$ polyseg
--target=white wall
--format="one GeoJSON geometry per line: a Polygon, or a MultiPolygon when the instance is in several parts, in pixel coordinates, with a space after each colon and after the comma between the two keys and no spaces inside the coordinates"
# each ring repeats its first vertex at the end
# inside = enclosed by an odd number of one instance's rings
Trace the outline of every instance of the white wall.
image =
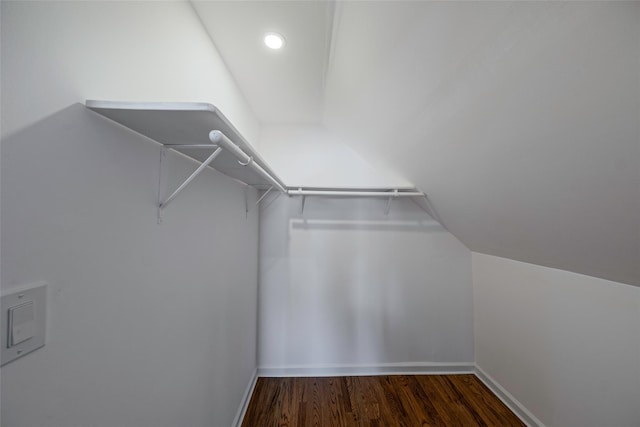
{"type": "Polygon", "coordinates": [[[394,202],[388,217],[384,215],[385,200],[307,198],[303,216],[299,215],[300,198],[281,197],[263,209],[260,219],[259,360],[259,367],[290,369],[296,367],[317,368],[393,364],[419,364],[429,362],[454,363],[473,363],[472,301],[470,251],[409,200],[394,202]]]}
{"type": "Polygon", "coordinates": [[[640,2],[602,1],[400,1],[337,1],[335,41],[327,77],[325,123],[330,130],[354,135],[347,142],[369,162],[384,162],[425,191],[448,229],[471,250],[640,286],[640,66],[640,2]]]}
{"type": "MultiPolygon", "coordinates": [[[[2,2],[2,153],[1,174],[2,290],[41,280],[50,283],[49,332],[47,346],[2,368],[2,426],[112,426],[127,427],[230,426],[256,365],[257,257],[257,215],[245,219],[243,187],[208,169],[167,208],[163,226],[156,223],[159,146],[112,123],[76,104],[87,98],[107,99],[209,101],[219,106],[249,139],[258,134],[257,124],[187,2],[2,2]]],[[[175,186],[197,166],[194,162],[177,155],[169,155],[167,186],[175,186]]]]}
{"type": "MultiPolygon", "coordinates": [[[[156,223],[156,200],[159,146],[116,126],[77,104],[3,141],[2,152],[2,289],[39,280],[50,283],[50,331],[47,346],[2,368],[2,426],[14,426],[193,426],[230,425],[256,364],[257,256],[257,216],[245,220],[243,187],[212,171],[206,171],[166,209],[163,226],[156,223]]],[[[177,155],[169,155],[167,186],[175,186],[196,167],[196,163],[177,155]]]]}
{"type": "Polygon", "coordinates": [[[566,427],[611,426],[629,427],[640,425],[640,408],[637,403],[640,393],[640,288],[582,275],[477,253],[473,253],[474,320],[475,328],[475,357],[477,365],[516,398],[545,425],[566,427]]]}
{"type": "Polygon", "coordinates": [[[216,104],[249,142],[255,141],[259,133],[259,124],[189,3],[185,1],[151,2],[127,1],[108,2],[20,1],[2,1],[2,135],[7,135],[73,103],[93,99],[141,101],[201,101],[216,104]]]}
{"type": "Polygon", "coordinates": [[[370,164],[348,146],[342,138],[320,125],[266,125],[261,128],[259,143],[260,154],[272,167],[286,184],[290,186],[333,188],[350,187],[370,188],[401,187],[413,187],[413,185],[393,172],[370,164]]]}

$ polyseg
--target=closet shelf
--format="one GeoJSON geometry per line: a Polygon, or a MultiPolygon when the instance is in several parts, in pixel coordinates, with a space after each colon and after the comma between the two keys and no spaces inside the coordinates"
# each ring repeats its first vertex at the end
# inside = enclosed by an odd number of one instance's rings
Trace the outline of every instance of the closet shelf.
{"type": "Polygon", "coordinates": [[[268,165],[221,112],[210,103],[177,103],[86,100],[86,107],[97,113],[163,145],[160,167],[160,174],[162,182],[162,160],[167,149],[175,150],[201,163],[199,167],[174,191],[166,199],[162,200],[162,188],[158,192],[158,219],[160,223],[162,210],[204,169],[209,166],[232,178],[256,189],[269,191],[275,189],[289,196],[301,196],[303,210],[306,196],[345,197],[375,197],[387,199],[387,213],[392,199],[399,197],[426,198],[425,194],[412,187],[378,187],[374,188],[362,187],[341,188],[287,187],[268,165]]]}
{"type": "Polygon", "coordinates": [[[208,159],[216,145],[209,138],[211,131],[220,131],[225,137],[220,145],[224,148],[211,162],[209,166],[235,179],[258,189],[267,189],[274,185],[282,191],[286,191],[281,181],[260,156],[223,114],[214,106],[208,103],[185,103],[137,102],[86,100],[86,107],[134,131],[202,163],[208,159]],[[247,167],[240,164],[239,160],[246,162],[246,158],[251,158],[255,166],[259,166],[270,178],[263,176],[253,167],[247,167]],[[241,152],[246,156],[238,156],[241,152]],[[208,145],[212,150],[206,150],[208,145]]]}

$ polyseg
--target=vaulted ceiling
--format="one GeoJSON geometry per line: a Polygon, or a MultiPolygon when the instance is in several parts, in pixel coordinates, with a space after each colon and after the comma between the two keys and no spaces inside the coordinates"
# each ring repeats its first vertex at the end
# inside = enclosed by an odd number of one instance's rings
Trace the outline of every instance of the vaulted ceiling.
{"type": "Polygon", "coordinates": [[[253,1],[249,2],[193,2],[194,7],[258,118],[265,124],[316,123],[339,135],[364,158],[407,178],[428,195],[444,225],[472,250],[640,286],[640,2],[443,2],[363,1],[343,2],[303,1],[253,1]],[[261,35],[270,30],[284,34],[287,48],[279,52],[267,52],[261,44],[261,35]]]}
{"type": "Polygon", "coordinates": [[[330,48],[334,3],[326,1],[204,1],[192,3],[214,43],[260,121],[264,123],[319,123],[323,113],[324,81],[330,48]],[[264,47],[263,38],[267,32],[277,32],[285,37],[285,49],[274,51],[264,47]]]}

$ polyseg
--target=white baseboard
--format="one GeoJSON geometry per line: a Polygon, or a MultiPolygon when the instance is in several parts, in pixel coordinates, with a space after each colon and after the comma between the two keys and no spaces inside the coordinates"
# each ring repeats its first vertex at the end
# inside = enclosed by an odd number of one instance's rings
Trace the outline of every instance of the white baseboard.
{"type": "Polygon", "coordinates": [[[438,374],[451,374],[474,373],[475,364],[471,363],[448,363],[426,362],[424,363],[394,363],[370,365],[302,365],[282,367],[258,367],[258,377],[309,377],[332,376],[353,376],[376,375],[415,375],[438,374]]]}
{"type": "Polygon", "coordinates": [[[252,395],[258,378],[257,369],[255,369],[246,389],[236,415],[231,426],[236,427],[240,427],[245,415],[252,395]]]}
{"type": "Polygon", "coordinates": [[[503,387],[477,365],[475,365],[475,374],[486,386],[526,424],[530,427],[545,427],[545,425],[538,419],[520,402],[503,387]]]}

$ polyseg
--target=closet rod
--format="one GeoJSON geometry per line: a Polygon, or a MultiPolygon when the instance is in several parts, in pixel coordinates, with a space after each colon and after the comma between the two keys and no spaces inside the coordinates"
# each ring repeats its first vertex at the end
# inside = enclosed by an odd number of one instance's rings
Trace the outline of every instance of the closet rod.
{"type": "Polygon", "coordinates": [[[239,147],[231,141],[228,137],[218,130],[214,130],[209,133],[209,138],[211,142],[224,148],[236,156],[243,165],[250,167],[260,175],[271,183],[277,189],[286,194],[287,191],[280,182],[277,181],[272,175],[267,172],[239,147]]]}
{"type": "Polygon", "coordinates": [[[298,189],[294,190],[288,190],[287,194],[291,196],[333,196],[356,197],[425,197],[424,193],[416,191],[407,191],[403,192],[399,191],[368,191],[340,190],[304,190],[298,189]]]}

